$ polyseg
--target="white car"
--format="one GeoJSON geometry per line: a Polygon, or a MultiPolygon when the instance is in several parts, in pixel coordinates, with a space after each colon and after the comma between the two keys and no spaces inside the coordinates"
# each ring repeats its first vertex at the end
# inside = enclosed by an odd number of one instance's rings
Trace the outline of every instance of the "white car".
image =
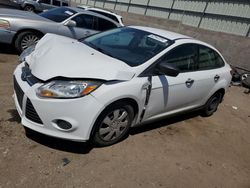
{"type": "Polygon", "coordinates": [[[183,35],[153,28],[133,26],[114,29],[91,36],[81,41],[53,34],[47,34],[39,41],[35,47],[29,48],[21,55],[20,63],[14,73],[14,97],[16,107],[21,117],[23,125],[38,132],[55,137],[78,141],[86,141],[90,139],[98,145],[105,146],[118,142],[128,134],[129,128],[147,121],[190,110],[200,109],[204,116],[211,116],[216,110],[230,84],[231,77],[230,68],[221,55],[215,48],[205,43],[183,35]]]}
{"type": "Polygon", "coordinates": [[[124,26],[123,20],[122,16],[110,11],[98,8],[91,7],[82,5],[78,5],[77,8],[79,8],[93,12],[100,14],[109,18],[118,23],[122,26],[124,26]]]}

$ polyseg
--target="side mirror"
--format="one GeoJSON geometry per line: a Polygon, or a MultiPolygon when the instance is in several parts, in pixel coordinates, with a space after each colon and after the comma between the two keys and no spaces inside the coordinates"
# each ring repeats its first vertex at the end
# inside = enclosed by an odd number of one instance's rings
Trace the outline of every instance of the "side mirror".
{"type": "Polygon", "coordinates": [[[178,76],[178,75],[180,72],[177,68],[165,63],[160,63],[162,64],[158,64],[156,67],[156,70],[159,72],[169,76],[175,77],[178,76]]]}
{"type": "Polygon", "coordinates": [[[70,27],[76,27],[76,22],[72,20],[68,20],[64,25],[70,27]]]}
{"type": "Polygon", "coordinates": [[[43,0],[39,0],[36,2],[40,4],[42,1],[43,0]]]}

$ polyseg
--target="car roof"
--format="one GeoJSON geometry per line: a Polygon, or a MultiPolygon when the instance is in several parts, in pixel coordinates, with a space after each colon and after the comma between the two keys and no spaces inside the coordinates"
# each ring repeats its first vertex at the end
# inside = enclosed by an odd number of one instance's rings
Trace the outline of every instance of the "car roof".
{"type": "Polygon", "coordinates": [[[150,27],[140,26],[129,26],[129,27],[137,29],[146,31],[161,36],[170,40],[183,39],[190,39],[193,37],[191,37],[177,33],[160,29],[150,27]]]}
{"type": "Polygon", "coordinates": [[[146,31],[163,37],[170,40],[177,40],[181,43],[185,42],[190,43],[194,43],[204,45],[213,49],[218,52],[219,52],[215,47],[205,42],[199,40],[195,38],[185,35],[180,34],[178,33],[165,30],[161,29],[154,28],[150,27],[138,26],[129,26],[129,27],[137,29],[146,31]]]}
{"type": "Polygon", "coordinates": [[[122,16],[110,11],[102,9],[89,7],[88,6],[87,10],[93,10],[101,12],[110,14],[111,15],[115,16],[119,18],[122,18],[122,16]]]}

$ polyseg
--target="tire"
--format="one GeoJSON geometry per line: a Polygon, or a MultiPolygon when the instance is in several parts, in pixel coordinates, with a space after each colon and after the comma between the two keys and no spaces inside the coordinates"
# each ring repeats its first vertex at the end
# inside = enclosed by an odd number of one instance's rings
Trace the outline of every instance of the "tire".
{"type": "Polygon", "coordinates": [[[112,105],[105,109],[98,118],[96,122],[93,130],[92,139],[93,143],[98,146],[107,146],[112,145],[120,141],[126,137],[129,131],[131,125],[134,118],[134,111],[133,107],[123,102],[119,102],[112,105]]]}
{"type": "Polygon", "coordinates": [[[215,93],[212,97],[211,96],[208,100],[203,110],[202,109],[202,114],[200,114],[204,117],[208,117],[212,115],[213,115],[214,112],[216,112],[218,107],[222,100],[223,94],[220,92],[215,93]]]}
{"type": "Polygon", "coordinates": [[[28,47],[36,43],[40,40],[41,37],[42,36],[34,32],[30,31],[25,31],[27,32],[22,32],[19,34],[18,35],[16,39],[14,44],[16,49],[20,52],[21,52],[27,48],[28,47]]]}
{"type": "Polygon", "coordinates": [[[24,10],[30,12],[34,12],[35,10],[34,6],[30,5],[26,5],[24,8],[24,10]]]}

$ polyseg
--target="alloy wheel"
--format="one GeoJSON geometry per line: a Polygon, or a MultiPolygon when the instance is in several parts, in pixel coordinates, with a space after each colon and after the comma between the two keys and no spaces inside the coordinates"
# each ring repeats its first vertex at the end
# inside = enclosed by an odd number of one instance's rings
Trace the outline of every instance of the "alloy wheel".
{"type": "Polygon", "coordinates": [[[23,50],[29,47],[30,46],[34,45],[35,44],[40,40],[38,36],[34,34],[27,34],[29,35],[25,35],[22,39],[21,44],[22,51],[23,50]]]}
{"type": "Polygon", "coordinates": [[[119,108],[121,109],[117,109],[108,114],[103,120],[99,129],[99,134],[102,140],[107,141],[111,141],[121,136],[126,129],[129,124],[129,118],[128,113],[125,109],[119,108]]]}

